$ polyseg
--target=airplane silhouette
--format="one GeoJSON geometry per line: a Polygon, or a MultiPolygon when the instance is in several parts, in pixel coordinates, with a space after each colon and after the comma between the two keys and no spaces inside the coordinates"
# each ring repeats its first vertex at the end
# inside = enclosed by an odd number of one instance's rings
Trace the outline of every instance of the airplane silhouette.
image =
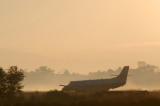
{"type": "Polygon", "coordinates": [[[128,74],[129,68],[129,66],[124,66],[124,68],[122,70],[120,74],[113,78],[109,79],[103,79],[89,80],[73,81],[72,81],[67,85],[61,85],[59,86],[64,86],[62,90],[63,91],[88,91],[86,92],[95,91],[109,91],[107,90],[117,88],[126,84],[128,74]]]}

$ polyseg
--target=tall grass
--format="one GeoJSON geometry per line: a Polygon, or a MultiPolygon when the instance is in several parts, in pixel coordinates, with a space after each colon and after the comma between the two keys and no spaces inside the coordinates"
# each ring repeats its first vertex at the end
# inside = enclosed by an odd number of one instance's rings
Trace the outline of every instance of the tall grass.
{"type": "Polygon", "coordinates": [[[117,91],[104,92],[88,93],[72,93],[74,92],[67,93],[69,92],[55,91],[41,92],[35,91],[37,92],[25,92],[20,95],[16,95],[11,101],[9,101],[5,98],[1,98],[0,101],[0,106],[160,106],[160,91],[117,91]]]}

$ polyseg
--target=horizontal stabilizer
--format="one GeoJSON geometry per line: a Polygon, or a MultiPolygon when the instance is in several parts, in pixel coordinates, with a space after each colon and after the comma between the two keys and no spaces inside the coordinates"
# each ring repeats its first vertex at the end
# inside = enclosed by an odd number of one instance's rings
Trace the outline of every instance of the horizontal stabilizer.
{"type": "MultiPolygon", "coordinates": [[[[112,76],[119,76],[117,75],[109,75],[112,76]]],[[[134,76],[132,75],[126,75],[129,76],[134,76]]]]}
{"type": "Polygon", "coordinates": [[[65,85],[58,85],[61,86],[67,86],[65,85]]]}

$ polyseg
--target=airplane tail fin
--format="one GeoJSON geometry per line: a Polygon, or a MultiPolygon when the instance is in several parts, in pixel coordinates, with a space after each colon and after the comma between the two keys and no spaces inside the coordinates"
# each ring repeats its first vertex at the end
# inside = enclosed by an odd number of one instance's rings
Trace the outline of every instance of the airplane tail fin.
{"type": "Polygon", "coordinates": [[[128,76],[129,66],[124,66],[124,67],[121,72],[117,77],[119,81],[125,84],[126,84],[127,76],[128,76]]]}

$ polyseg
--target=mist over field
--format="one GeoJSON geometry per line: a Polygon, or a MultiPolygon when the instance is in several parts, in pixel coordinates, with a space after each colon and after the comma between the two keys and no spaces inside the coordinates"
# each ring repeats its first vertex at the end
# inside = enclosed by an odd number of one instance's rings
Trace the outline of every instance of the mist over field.
{"type": "MultiPolygon", "coordinates": [[[[72,73],[68,70],[67,69],[62,71],[63,72],[57,72],[56,70],[48,68],[47,66],[42,66],[33,71],[27,72],[25,72],[25,77],[23,82],[24,86],[24,89],[22,90],[29,91],[44,91],[53,90],[55,89],[60,90],[63,88],[58,85],[67,85],[70,81],[83,80],[103,79],[107,79],[115,77],[115,75],[118,75],[121,71],[123,67],[118,67],[115,69],[98,70],[95,72],[90,72],[87,74],[83,74],[72,72],[72,73]]],[[[114,90],[160,90],[160,83],[159,85],[160,77],[160,70],[158,66],[153,65],[146,63],[143,61],[139,61],[137,64],[137,68],[133,69],[132,67],[129,71],[128,79],[127,80],[127,84],[122,87],[117,88],[114,90]]]]}

